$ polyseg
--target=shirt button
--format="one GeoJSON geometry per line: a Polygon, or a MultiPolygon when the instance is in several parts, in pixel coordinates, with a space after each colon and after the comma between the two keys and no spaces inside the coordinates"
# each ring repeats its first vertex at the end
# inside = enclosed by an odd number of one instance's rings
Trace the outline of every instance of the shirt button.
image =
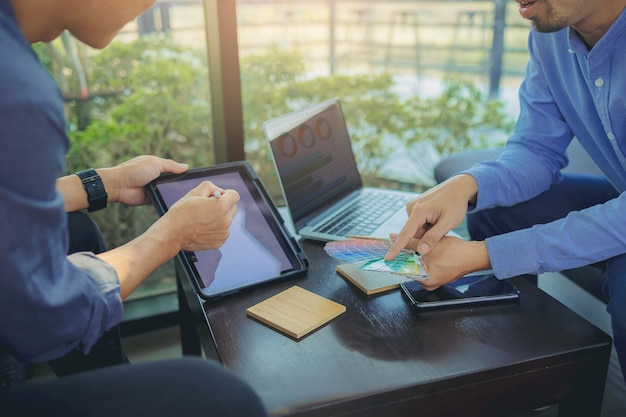
{"type": "Polygon", "coordinates": [[[615,141],[616,138],[615,137],[613,133],[611,132],[609,132],[607,136],[610,141],[615,141]]]}
{"type": "Polygon", "coordinates": [[[602,87],[604,83],[605,82],[601,79],[603,78],[599,78],[595,80],[595,86],[598,87],[602,87]]]}

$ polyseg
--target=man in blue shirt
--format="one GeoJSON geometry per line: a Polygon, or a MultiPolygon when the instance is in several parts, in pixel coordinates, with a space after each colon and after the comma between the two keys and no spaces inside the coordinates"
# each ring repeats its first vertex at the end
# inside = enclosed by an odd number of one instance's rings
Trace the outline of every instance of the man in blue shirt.
{"type": "MultiPolygon", "coordinates": [[[[68,256],[67,212],[100,209],[113,202],[135,205],[148,203],[144,186],[163,172],[181,173],[187,169],[186,165],[152,156],[141,156],[112,168],[92,169],[60,178],[69,144],[67,137],[62,96],[55,83],[38,61],[30,46],[34,42],[54,40],[63,30],[68,30],[79,40],[95,48],[105,47],[125,24],[153,5],[154,0],[119,0],[97,1],[73,0],[0,0],[0,223],[0,354],[7,353],[21,361],[33,363],[52,360],[76,351],[88,353],[103,334],[120,322],[122,317],[122,302],[150,273],[183,250],[193,251],[220,247],[228,237],[230,224],[236,213],[239,196],[235,190],[224,190],[209,182],[204,182],[186,195],[144,233],[126,244],[102,253],[81,252],[68,256]],[[210,198],[217,189],[222,198],[210,198]]],[[[265,410],[254,392],[224,368],[204,359],[182,359],[130,366],[122,365],[32,384],[6,386],[6,381],[0,380],[0,415],[135,415],[139,412],[155,415],[197,415],[209,411],[221,415],[265,415],[265,410]]]]}
{"type": "Polygon", "coordinates": [[[626,208],[626,78],[623,73],[626,66],[626,0],[518,0],[521,17],[531,20],[533,26],[528,41],[530,60],[519,94],[521,111],[515,131],[501,155],[493,160],[478,164],[428,191],[407,205],[410,217],[387,256],[390,260],[405,246],[419,250],[431,279],[423,283],[426,288],[433,289],[472,271],[491,268],[500,280],[519,275],[565,270],[606,260],[605,291],[612,320],[614,343],[626,377],[626,227],[624,219],[626,208]],[[577,138],[607,178],[563,175],[560,170],[568,164],[566,150],[573,137],[577,138]],[[469,211],[468,226],[473,241],[466,241],[444,235],[459,225],[469,211]]]}

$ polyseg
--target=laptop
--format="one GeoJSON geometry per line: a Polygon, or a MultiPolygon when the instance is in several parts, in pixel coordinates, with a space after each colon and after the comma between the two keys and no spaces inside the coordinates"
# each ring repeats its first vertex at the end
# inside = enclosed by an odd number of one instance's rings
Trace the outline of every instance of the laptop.
{"type": "Polygon", "coordinates": [[[363,186],[352,148],[340,101],[334,98],[264,122],[264,132],[270,146],[272,156],[286,203],[287,211],[295,231],[300,237],[322,241],[342,240],[352,236],[365,236],[381,238],[388,238],[390,233],[398,233],[408,218],[405,205],[418,194],[363,186]]]}

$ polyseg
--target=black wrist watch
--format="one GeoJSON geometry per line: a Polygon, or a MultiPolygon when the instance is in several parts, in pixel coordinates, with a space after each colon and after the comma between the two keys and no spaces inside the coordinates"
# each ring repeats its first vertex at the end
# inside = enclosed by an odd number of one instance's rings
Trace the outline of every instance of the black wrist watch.
{"type": "Polygon", "coordinates": [[[107,199],[108,197],[101,178],[93,168],[80,171],[75,173],[81,180],[84,188],[87,193],[89,206],[88,209],[88,213],[106,208],[107,204],[107,199]]]}

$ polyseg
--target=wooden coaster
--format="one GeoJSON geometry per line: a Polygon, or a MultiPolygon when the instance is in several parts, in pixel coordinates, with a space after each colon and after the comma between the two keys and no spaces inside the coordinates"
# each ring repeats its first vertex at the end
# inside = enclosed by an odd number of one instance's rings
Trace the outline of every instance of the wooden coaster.
{"type": "Polygon", "coordinates": [[[412,280],[401,275],[384,272],[370,271],[366,271],[359,269],[359,266],[354,264],[342,264],[337,266],[337,271],[343,276],[366,294],[369,295],[392,290],[399,288],[401,282],[410,282],[412,280]]]}
{"type": "Polygon", "coordinates": [[[246,310],[248,315],[288,335],[298,339],[323,325],[346,311],[346,307],[342,305],[301,288],[296,285],[251,307],[246,310]]]}

